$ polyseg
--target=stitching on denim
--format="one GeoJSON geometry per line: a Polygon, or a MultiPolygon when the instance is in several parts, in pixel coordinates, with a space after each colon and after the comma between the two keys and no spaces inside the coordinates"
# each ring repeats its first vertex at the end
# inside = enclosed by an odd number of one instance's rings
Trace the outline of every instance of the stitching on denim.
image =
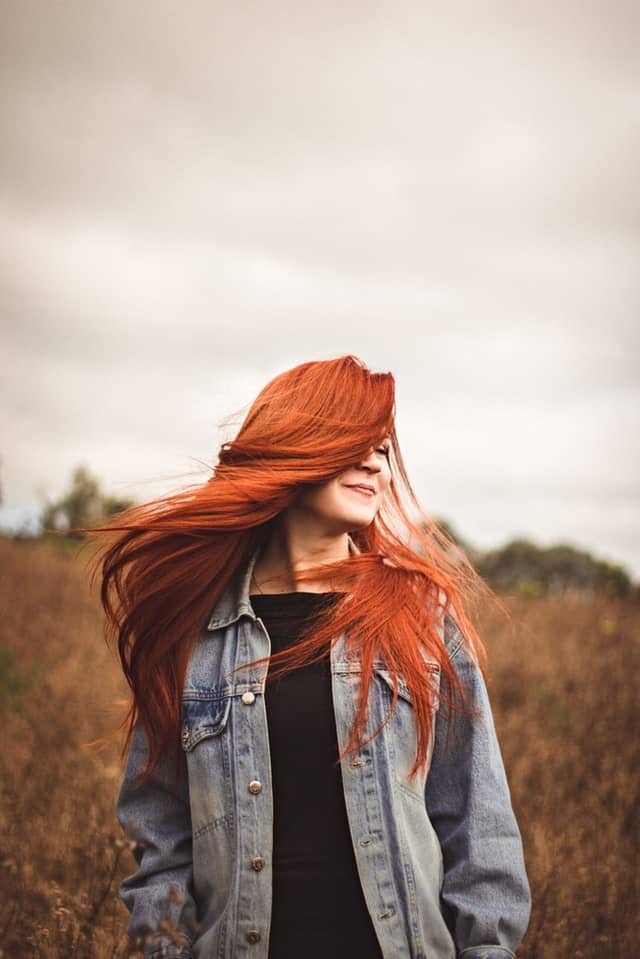
{"type": "Polygon", "coordinates": [[[231,816],[225,814],[224,816],[211,820],[199,827],[193,833],[193,839],[194,841],[206,834],[214,831],[221,826],[231,824],[232,820],[231,816]]]}
{"type": "Polygon", "coordinates": [[[464,636],[459,628],[451,617],[445,615],[444,624],[445,645],[447,637],[451,637],[452,642],[455,636],[459,636],[459,641],[449,653],[450,660],[453,660],[464,645],[464,636]]]}
{"type": "Polygon", "coordinates": [[[424,791],[416,792],[412,791],[410,787],[403,783],[397,775],[396,778],[396,782],[399,789],[413,800],[418,802],[424,808],[424,791]]]}

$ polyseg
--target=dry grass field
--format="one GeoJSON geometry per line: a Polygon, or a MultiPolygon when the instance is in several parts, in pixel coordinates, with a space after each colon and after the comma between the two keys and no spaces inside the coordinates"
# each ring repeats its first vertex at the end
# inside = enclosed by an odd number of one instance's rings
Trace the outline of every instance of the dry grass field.
{"type": "MultiPolygon", "coordinates": [[[[640,896],[639,843],[640,779],[638,705],[640,682],[640,608],[628,601],[577,597],[526,600],[506,597],[511,623],[487,609],[480,626],[490,655],[490,692],[516,812],[522,830],[534,904],[530,928],[519,955],[523,959],[634,959],[640,948],[640,896]]],[[[98,602],[88,595],[83,563],[58,556],[49,546],[0,540],[0,651],[3,746],[0,758],[0,942],[4,959],[64,957],[68,959],[119,959],[128,955],[126,936],[127,912],[117,898],[118,881],[134,867],[114,816],[114,802],[121,770],[117,748],[94,752],[82,745],[111,730],[120,714],[114,702],[125,695],[114,654],[105,648],[98,602]]]]}

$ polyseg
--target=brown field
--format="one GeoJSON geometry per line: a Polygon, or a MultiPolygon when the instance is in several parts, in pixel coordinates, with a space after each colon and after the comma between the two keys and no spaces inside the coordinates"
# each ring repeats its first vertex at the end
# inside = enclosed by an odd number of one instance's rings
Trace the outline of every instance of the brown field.
{"type": "MultiPolygon", "coordinates": [[[[480,627],[490,655],[490,693],[517,816],[521,827],[534,902],[531,925],[519,954],[520,959],[631,959],[640,953],[640,895],[639,838],[640,782],[638,704],[640,681],[640,608],[628,601],[579,596],[529,600],[506,598],[512,624],[487,609],[480,627]]],[[[88,595],[83,563],[63,558],[47,546],[0,540],[0,599],[2,607],[0,650],[14,654],[3,666],[0,831],[1,838],[0,956],[15,959],[29,956],[103,959],[127,956],[127,914],[117,895],[118,880],[133,869],[133,861],[115,820],[114,805],[121,769],[116,747],[95,753],[82,745],[110,731],[121,714],[114,704],[125,692],[114,655],[104,644],[98,603],[88,595]]]]}

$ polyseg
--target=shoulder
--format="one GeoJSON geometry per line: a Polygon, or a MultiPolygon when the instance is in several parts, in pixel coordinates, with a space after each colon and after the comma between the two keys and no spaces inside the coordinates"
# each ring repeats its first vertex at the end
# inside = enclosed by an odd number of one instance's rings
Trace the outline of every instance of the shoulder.
{"type": "Polygon", "coordinates": [[[440,589],[431,607],[435,622],[436,629],[450,661],[454,660],[460,653],[466,645],[466,639],[458,624],[456,617],[444,591],[440,589]]]}
{"type": "Polygon", "coordinates": [[[456,621],[451,615],[444,613],[442,630],[443,632],[443,638],[450,660],[456,658],[465,645],[465,638],[456,621]]]}

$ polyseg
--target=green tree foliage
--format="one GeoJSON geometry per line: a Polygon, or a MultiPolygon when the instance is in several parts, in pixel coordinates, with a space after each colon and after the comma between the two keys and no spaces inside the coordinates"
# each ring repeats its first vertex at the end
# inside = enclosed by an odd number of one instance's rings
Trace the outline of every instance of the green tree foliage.
{"type": "Polygon", "coordinates": [[[440,517],[434,517],[438,526],[453,543],[466,552],[472,551],[470,544],[460,535],[458,530],[453,525],[450,520],[440,517]]]}
{"type": "Polygon", "coordinates": [[[561,543],[547,548],[540,547],[525,539],[515,539],[501,547],[490,551],[481,550],[462,537],[450,521],[438,516],[435,521],[455,546],[448,551],[453,559],[457,550],[464,554],[484,580],[496,591],[516,593],[524,597],[536,598],[544,595],[572,590],[583,592],[603,592],[611,596],[640,597],[640,586],[634,583],[622,565],[597,559],[588,552],[561,543]]]}
{"type": "Polygon", "coordinates": [[[529,596],[536,596],[573,589],[586,592],[603,591],[614,596],[629,596],[633,591],[633,583],[623,566],[596,559],[589,553],[565,544],[559,544],[546,548],[539,547],[525,539],[516,539],[499,549],[476,554],[473,559],[476,569],[492,588],[505,591],[513,591],[529,596]]]}
{"type": "Polygon", "coordinates": [[[106,494],[101,491],[99,480],[84,466],[80,465],[73,471],[69,488],[59,499],[46,503],[41,516],[42,527],[46,531],[68,531],[68,535],[80,539],[83,534],[74,532],[75,530],[94,527],[110,516],[132,505],[132,500],[106,494]]]}

